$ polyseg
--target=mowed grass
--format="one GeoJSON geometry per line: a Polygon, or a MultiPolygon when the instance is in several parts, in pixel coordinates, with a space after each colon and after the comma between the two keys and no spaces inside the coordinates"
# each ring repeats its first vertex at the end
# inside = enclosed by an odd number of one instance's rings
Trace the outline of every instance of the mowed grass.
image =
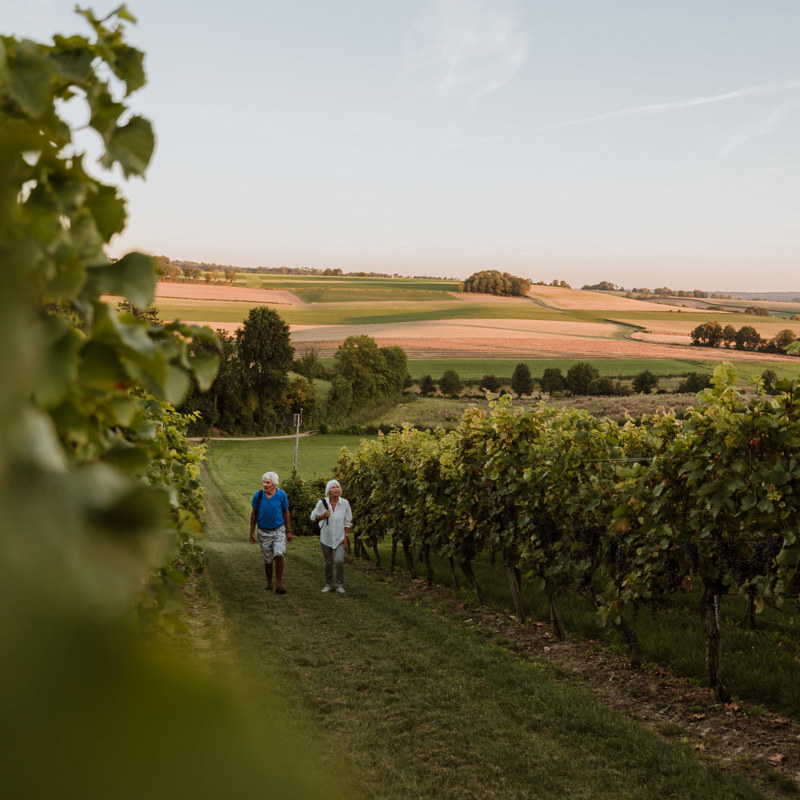
{"type": "Polygon", "coordinates": [[[295,443],[298,443],[298,474],[309,480],[316,477],[329,477],[343,449],[357,450],[362,440],[369,437],[346,435],[317,435],[297,437],[290,435],[286,438],[239,441],[214,440],[207,443],[207,458],[237,486],[249,487],[249,494],[243,495],[244,508],[254,492],[261,488],[261,476],[268,471],[276,471],[281,479],[289,477],[293,471],[295,443]]]}
{"type": "MultiPolygon", "coordinates": [[[[586,322],[585,318],[578,315],[550,310],[531,304],[509,305],[473,302],[466,303],[451,299],[432,298],[419,309],[419,301],[409,302],[392,301],[391,297],[387,296],[362,304],[340,303],[300,306],[276,304],[272,306],[289,325],[353,325],[428,321],[440,319],[456,320],[483,319],[523,319],[586,322]],[[384,305],[375,305],[380,300],[384,305]]],[[[241,322],[246,319],[251,309],[258,307],[257,303],[238,301],[208,301],[168,298],[158,300],[157,307],[162,320],[180,319],[212,322],[241,322]]]]}
{"type": "MultiPolygon", "coordinates": [[[[348,303],[361,302],[365,303],[388,302],[387,290],[379,288],[373,289],[360,287],[346,288],[338,286],[334,287],[320,287],[306,288],[300,287],[292,289],[293,293],[308,303],[348,303]]],[[[391,294],[392,298],[391,302],[403,303],[430,302],[459,302],[458,298],[445,293],[414,289],[405,289],[395,288],[391,294]]]]}
{"type": "Polygon", "coordinates": [[[268,289],[291,290],[307,290],[311,288],[360,290],[377,290],[387,293],[407,291],[422,291],[430,293],[455,292],[459,291],[460,281],[441,279],[424,279],[345,276],[310,276],[288,275],[258,275],[252,280],[253,276],[247,275],[248,285],[268,289]]]}
{"type": "Polygon", "coordinates": [[[468,798],[472,800],[516,798],[623,798],[763,798],[746,780],[705,765],[690,747],[665,742],[641,726],[602,707],[581,692],[554,683],[538,665],[523,660],[430,610],[406,602],[391,592],[380,574],[363,574],[346,566],[346,596],[321,594],[322,565],[316,538],[295,540],[287,554],[284,597],[263,591],[263,568],[257,549],[246,541],[246,516],[240,513],[235,498],[251,496],[251,481],[239,482],[212,449],[203,483],[207,486],[209,568],[205,592],[218,600],[218,625],[224,627],[226,669],[252,702],[252,715],[275,727],[283,723],[272,707],[271,696],[278,695],[293,709],[291,727],[314,742],[323,771],[330,768],[332,788],[355,798],[468,798]]]}

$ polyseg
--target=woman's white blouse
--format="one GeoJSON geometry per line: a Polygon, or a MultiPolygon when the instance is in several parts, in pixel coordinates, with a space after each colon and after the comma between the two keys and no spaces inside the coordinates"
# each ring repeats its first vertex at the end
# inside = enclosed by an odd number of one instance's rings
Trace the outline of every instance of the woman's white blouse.
{"type": "MultiPolygon", "coordinates": [[[[345,530],[350,528],[352,524],[352,512],[349,502],[345,499],[340,497],[334,509],[328,498],[328,502],[332,509],[331,516],[319,522],[320,534],[320,542],[334,549],[344,540],[345,530]]],[[[322,500],[319,500],[310,516],[313,521],[319,515],[324,514],[326,510],[322,500]]]]}

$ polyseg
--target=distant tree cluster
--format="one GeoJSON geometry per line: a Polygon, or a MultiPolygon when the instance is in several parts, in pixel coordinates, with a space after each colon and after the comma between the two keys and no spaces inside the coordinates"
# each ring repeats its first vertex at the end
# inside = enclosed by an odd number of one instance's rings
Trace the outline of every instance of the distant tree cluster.
{"type": "Polygon", "coordinates": [[[160,274],[160,279],[169,282],[184,282],[197,283],[202,281],[206,283],[223,284],[221,283],[232,284],[236,279],[236,269],[231,266],[221,266],[214,264],[199,264],[195,262],[182,262],[172,261],[165,255],[156,257],[160,274]]]}
{"type": "Polygon", "coordinates": [[[739,350],[754,351],[770,353],[785,353],[788,346],[796,340],[794,332],[789,329],[780,330],[771,340],[764,340],[754,327],[747,325],[742,327],[738,330],[729,324],[724,327],[718,322],[706,322],[697,326],[691,333],[692,345],[706,347],[718,347],[723,346],[739,350]]]}
{"type": "Polygon", "coordinates": [[[470,275],[462,284],[460,291],[474,293],[483,293],[504,296],[525,296],[531,287],[531,280],[511,275],[509,273],[496,270],[485,270],[470,275]]]}
{"type": "Polygon", "coordinates": [[[609,281],[603,281],[592,285],[584,285],[581,290],[596,291],[620,291],[621,287],[609,281]]]}

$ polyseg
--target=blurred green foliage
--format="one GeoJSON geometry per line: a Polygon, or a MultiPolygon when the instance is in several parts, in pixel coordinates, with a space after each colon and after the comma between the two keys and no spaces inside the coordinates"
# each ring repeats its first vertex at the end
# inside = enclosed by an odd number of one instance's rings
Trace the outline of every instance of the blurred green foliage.
{"type": "Polygon", "coordinates": [[[183,432],[191,418],[173,411],[189,385],[190,373],[204,387],[214,378],[217,360],[212,347],[189,353],[189,341],[216,342],[211,330],[175,323],[165,325],[113,309],[101,299],[105,293],[123,297],[137,310],[150,306],[158,271],[154,259],[137,252],[111,263],[103,248],[126,225],[126,203],[115,186],[93,177],[98,173],[142,176],[153,152],[155,138],[149,121],[130,112],[126,98],[144,84],[144,54],[124,42],[123,23],[134,21],[124,5],[103,20],[79,8],[94,37],[55,35],[49,44],[0,35],[0,257],[4,285],[0,297],[0,509],[0,707],[3,711],[0,769],[6,796],[32,798],[238,797],[267,790],[292,796],[317,794],[312,774],[292,756],[292,742],[281,735],[281,711],[268,727],[248,719],[236,691],[177,663],[145,636],[140,620],[175,626],[187,576],[203,565],[196,543],[204,503],[198,477],[202,451],[189,445],[183,432]],[[86,169],[80,137],[70,125],[77,104],[100,143],[99,168],[86,169]],[[281,751],[282,776],[266,753],[281,751]]]}

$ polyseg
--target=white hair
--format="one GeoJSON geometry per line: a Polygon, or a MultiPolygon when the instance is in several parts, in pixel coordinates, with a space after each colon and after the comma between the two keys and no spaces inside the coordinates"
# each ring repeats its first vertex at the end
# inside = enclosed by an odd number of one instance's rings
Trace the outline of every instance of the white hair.
{"type": "Polygon", "coordinates": [[[326,485],[325,491],[325,495],[327,498],[330,494],[330,490],[335,486],[339,488],[341,492],[341,487],[339,483],[336,479],[330,479],[326,485]]]}
{"type": "Polygon", "coordinates": [[[262,481],[269,478],[276,487],[279,485],[279,478],[276,472],[265,472],[262,477],[262,481]]]}

